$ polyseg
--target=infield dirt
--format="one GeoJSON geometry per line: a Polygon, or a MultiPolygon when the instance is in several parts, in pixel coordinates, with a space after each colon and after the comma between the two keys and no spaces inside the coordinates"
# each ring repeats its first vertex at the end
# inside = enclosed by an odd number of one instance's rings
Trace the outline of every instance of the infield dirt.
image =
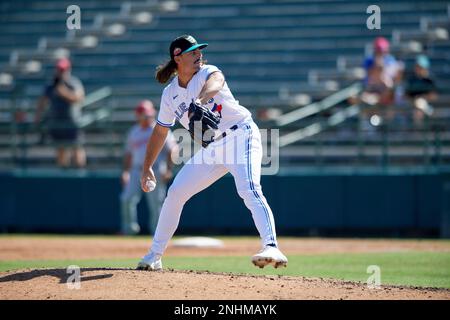
{"type": "MultiPolygon", "coordinates": [[[[66,284],[68,275],[65,269],[18,270],[0,273],[0,299],[213,299],[222,300],[245,299],[267,300],[288,299],[440,299],[450,300],[450,290],[393,286],[383,286],[379,289],[369,289],[366,284],[362,283],[316,278],[281,276],[256,276],[206,272],[166,270],[161,272],[150,272],[125,269],[86,268],[81,270],[81,290],[69,290],[66,284]]],[[[148,249],[150,241],[143,239],[114,238],[110,239],[92,238],[28,238],[13,238],[0,239],[0,260],[128,258],[140,258],[148,249]]],[[[356,253],[404,251],[450,251],[449,242],[327,239],[287,239],[280,240],[280,246],[286,254],[356,253]]],[[[228,239],[223,248],[205,249],[168,247],[167,256],[251,255],[260,249],[258,242],[250,239],[228,239]]]]}

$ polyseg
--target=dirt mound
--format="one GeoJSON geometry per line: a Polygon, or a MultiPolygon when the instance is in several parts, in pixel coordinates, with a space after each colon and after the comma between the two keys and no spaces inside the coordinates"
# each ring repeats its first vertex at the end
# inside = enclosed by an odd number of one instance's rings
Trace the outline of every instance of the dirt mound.
{"type": "MultiPolygon", "coordinates": [[[[379,289],[369,289],[366,284],[327,279],[298,277],[237,275],[203,272],[166,270],[161,272],[150,272],[120,269],[84,268],[81,273],[81,289],[69,289],[67,285],[69,274],[63,269],[20,270],[0,273],[0,299],[194,299],[212,299],[217,300],[248,299],[265,300],[288,299],[450,299],[450,290],[439,289],[425,289],[391,286],[383,286],[379,289]]],[[[93,237],[42,237],[18,236],[0,238],[0,261],[14,260],[130,258],[138,260],[149,249],[151,238],[93,237]]],[[[375,252],[427,251],[450,252],[450,243],[446,242],[411,240],[405,240],[282,238],[279,244],[286,254],[309,254],[375,252]]],[[[251,255],[259,250],[259,242],[257,238],[226,238],[224,248],[181,248],[170,245],[165,256],[226,256],[251,255]]]]}
{"type": "Polygon", "coordinates": [[[277,276],[258,276],[190,271],[180,271],[168,270],[157,272],[139,271],[127,269],[81,268],[80,289],[69,289],[67,284],[70,275],[63,269],[54,269],[24,270],[0,273],[0,299],[150,299],[155,300],[162,299],[166,300],[179,299],[209,299],[220,300],[251,299],[259,300],[322,299],[442,299],[450,300],[450,290],[442,289],[415,288],[394,286],[383,286],[378,289],[369,289],[366,284],[335,280],[316,278],[277,276]]]}

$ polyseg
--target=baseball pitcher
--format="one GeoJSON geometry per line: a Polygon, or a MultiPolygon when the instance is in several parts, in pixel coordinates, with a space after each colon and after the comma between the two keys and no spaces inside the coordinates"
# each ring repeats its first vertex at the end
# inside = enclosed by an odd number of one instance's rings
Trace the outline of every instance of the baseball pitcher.
{"type": "Polygon", "coordinates": [[[175,39],[169,46],[170,60],[158,69],[156,77],[160,83],[166,83],[174,76],[163,92],[156,125],[147,146],[141,181],[142,190],[149,193],[157,181],[154,172],[154,163],[162,147],[171,126],[177,121],[188,130],[195,141],[201,143],[203,147],[183,166],[175,178],[169,190],[162,207],[157,227],[149,253],[142,258],[137,268],[143,270],[162,270],[161,258],[178,225],[183,206],[191,197],[209,186],[228,172],[233,176],[238,194],[252,214],[253,219],[261,238],[262,250],[252,257],[253,264],[262,268],[270,263],[273,267],[286,266],[288,261],[278,248],[273,214],[262,192],[260,183],[262,152],[261,136],[258,127],[252,120],[251,113],[234,98],[226,82],[223,74],[216,66],[203,64],[202,51],[208,44],[199,44],[191,35],[184,35],[175,39]]]}

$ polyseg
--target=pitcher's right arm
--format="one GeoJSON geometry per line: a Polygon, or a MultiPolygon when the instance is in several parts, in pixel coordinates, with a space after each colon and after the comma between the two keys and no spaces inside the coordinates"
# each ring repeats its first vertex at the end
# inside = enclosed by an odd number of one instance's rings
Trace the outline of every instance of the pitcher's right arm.
{"type": "Polygon", "coordinates": [[[147,144],[145,158],[142,171],[141,180],[141,187],[144,192],[149,192],[147,181],[151,180],[156,183],[156,179],[152,167],[162,149],[165,142],[168,134],[169,128],[156,124],[153,131],[151,136],[147,144]]]}

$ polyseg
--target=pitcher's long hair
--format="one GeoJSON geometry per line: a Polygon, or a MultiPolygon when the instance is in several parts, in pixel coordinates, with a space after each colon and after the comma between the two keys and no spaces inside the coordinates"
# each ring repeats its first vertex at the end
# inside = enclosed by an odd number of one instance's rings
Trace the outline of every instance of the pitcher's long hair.
{"type": "MultiPolygon", "coordinates": [[[[175,61],[171,59],[163,64],[159,65],[156,70],[156,73],[155,77],[158,82],[162,84],[164,84],[168,82],[171,78],[171,77],[177,73],[177,65],[175,61]]],[[[201,64],[202,65],[203,65],[207,64],[207,60],[202,59],[201,64]]]]}
{"type": "Polygon", "coordinates": [[[171,59],[165,63],[158,66],[157,69],[155,78],[159,83],[164,84],[168,82],[171,77],[175,74],[177,69],[177,65],[175,61],[171,59]]]}

